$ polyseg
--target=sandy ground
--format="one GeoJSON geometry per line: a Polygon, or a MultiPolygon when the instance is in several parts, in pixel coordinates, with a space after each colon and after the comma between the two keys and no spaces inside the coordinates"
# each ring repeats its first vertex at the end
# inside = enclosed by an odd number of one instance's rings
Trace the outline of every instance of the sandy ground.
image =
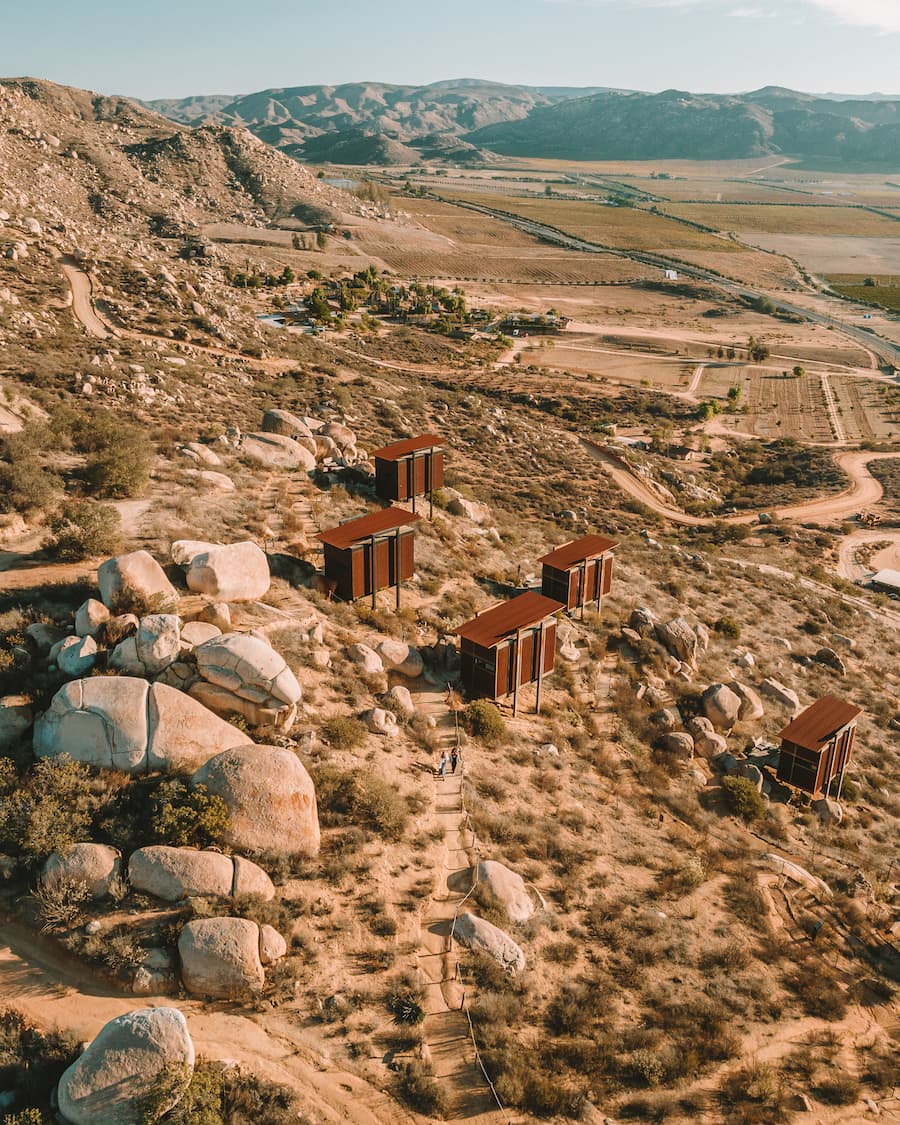
{"type": "Polygon", "coordinates": [[[829,274],[834,273],[888,274],[900,272],[900,238],[825,235],[773,234],[757,231],[744,230],[735,233],[746,243],[796,259],[813,271],[829,274]]]}
{"type": "Polygon", "coordinates": [[[839,550],[837,569],[839,576],[851,581],[862,581],[880,569],[893,569],[900,570],[900,531],[893,529],[883,529],[879,528],[854,531],[842,541],[839,550]],[[873,555],[869,565],[864,565],[857,560],[856,555],[858,548],[867,543],[886,543],[890,544],[873,555]]]}

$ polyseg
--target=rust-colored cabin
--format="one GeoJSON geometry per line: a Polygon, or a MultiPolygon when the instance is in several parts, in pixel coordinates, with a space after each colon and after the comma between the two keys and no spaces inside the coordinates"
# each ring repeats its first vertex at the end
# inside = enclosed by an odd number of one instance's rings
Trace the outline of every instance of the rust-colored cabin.
{"type": "Polygon", "coordinates": [[[610,592],[613,568],[613,552],[619,544],[611,539],[598,535],[590,535],[581,539],[572,541],[556,549],[538,560],[542,565],[542,593],[547,597],[561,601],[570,613],[580,609],[583,615],[585,606],[594,603],[601,605],[602,597],[610,592]]]}
{"type": "Polygon", "coordinates": [[[563,604],[535,592],[527,592],[483,612],[453,631],[459,637],[463,684],[468,694],[498,700],[513,696],[514,712],[518,709],[519,688],[537,682],[537,711],[539,707],[542,678],[554,670],[556,651],[556,614],[564,608],[563,604]]]}
{"type": "Polygon", "coordinates": [[[378,591],[391,587],[396,588],[396,602],[399,608],[401,582],[414,575],[414,532],[411,525],[422,517],[398,508],[391,507],[345,522],[316,536],[324,545],[325,579],[335,583],[335,593],[341,599],[351,601],[371,595],[373,607],[378,591]]]}
{"type": "Polygon", "coordinates": [[[838,797],[843,780],[843,775],[851,756],[857,720],[862,709],[829,695],[822,697],[795,718],[780,734],[782,743],[777,775],[779,780],[811,794],[829,793],[833,779],[839,777],[838,797]]]}
{"type": "Polygon", "coordinates": [[[433,490],[442,487],[444,480],[444,455],[442,439],[435,434],[426,434],[387,445],[370,453],[375,465],[376,494],[382,499],[389,501],[411,501],[415,512],[416,496],[427,496],[433,513],[433,490]]]}

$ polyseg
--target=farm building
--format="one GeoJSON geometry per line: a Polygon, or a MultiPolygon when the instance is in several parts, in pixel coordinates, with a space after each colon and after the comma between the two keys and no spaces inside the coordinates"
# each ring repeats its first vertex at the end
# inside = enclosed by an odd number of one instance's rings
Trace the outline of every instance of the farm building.
{"type": "Polygon", "coordinates": [[[831,696],[824,696],[796,717],[780,734],[782,743],[777,775],[779,780],[811,794],[828,792],[834,778],[839,777],[838,796],[846,767],[850,761],[857,719],[861,712],[860,708],[831,696]]]}
{"type": "Polygon", "coordinates": [[[421,495],[427,496],[433,512],[433,490],[443,485],[444,475],[444,460],[443,443],[437,435],[426,434],[388,445],[372,452],[375,468],[376,493],[381,499],[389,501],[402,501],[411,500],[415,512],[416,497],[421,495]]]}
{"type": "Polygon", "coordinates": [[[570,318],[551,313],[545,314],[533,314],[511,313],[500,324],[501,331],[515,335],[540,334],[538,335],[557,334],[568,326],[570,318]]]}
{"type": "Polygon", "coordinates": [[[579,609],[583,612],[586,605],[596,603],[600,606],[603,596],[610,592],[613,566],[613,552],[619,543],[599,535],[590,535],[581,539],[572,541],[556,549],[538,560],[542,565],[542,592],[544,596],[561,601],[569,612],[579,609]]]}
{"type": "Polygon", "coordinates": [[[396,588],[396,605],[400,605],[400,584],[414,574],[414,532],[411,525],[422,517],[398,508],[390,507],[365,516],[350,520],[320,533],[317,537],[324,545],[325,573],[326,581],[334,584],[334,592],[341,599],[350,601],[370,595],[374,607],[377,591],[391,587],[396,588]]]}
{"type": "Polygon", "coordinates": [[[565,607],[562,603],[534,592],[527,592],[483,612],[453,631],[459,637],[463,684],[468,694],[498,700],[513,696],[514,713],[518,710],[519,688],[537,682],[537,711],[540,706],[541,684],[544,676],[554,670],[556,651],[556,628],[555,615],[565,607]]]}
{"type": "Polygon", "coordinates": [[[900,571],[889,569],[882,569],[873,575],[870,580],[870,584],[872,588],[881,592],[897,595],[900,594],[900,571]]]}

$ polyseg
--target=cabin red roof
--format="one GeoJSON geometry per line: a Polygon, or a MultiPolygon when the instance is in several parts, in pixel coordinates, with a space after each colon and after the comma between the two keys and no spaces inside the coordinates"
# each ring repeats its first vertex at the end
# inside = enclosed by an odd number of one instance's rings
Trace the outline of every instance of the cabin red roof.
{"type": "Polygon", "coordinates": [[[814,752],[820,752],[837,732],[859,716],[863,712],[860,708],[829,695],[821,698],[805,710],[780,732],[780,738],[814,752]]]}
{"type": "Polygon", "coordinates": [[[350,521],[319,533],[316,537],[325,544],[340,549],[346,549],[360,542],[368,540],[374,535],[382,534],[420,520],[421,516],[396,507],[389,507],[350,521]]]}
{"type": "Polygon", "coordinates": [[[454,634],[464,638],[481,648],[492,648],[517,631],[536,625],[565,608],[563,604],[533,591],[529,591],[500,604],[482,613],[454,630],[454,634]]]}
{"type": "Polygon", "coordinates": [[[371,452],[370,456],[381,460],[394,461],[400,459],[418,451],[441,447],[445,444],[442,439],[436,434],[426,434],[393,443],[371,452]]]}
{"type": "Polygon", "coordinates": [[[619,546],[618,542],[602,536],[594,534],[565,544],[536,561],[558,570],[565,570],[574,565],[603,555],[619,546]]]}

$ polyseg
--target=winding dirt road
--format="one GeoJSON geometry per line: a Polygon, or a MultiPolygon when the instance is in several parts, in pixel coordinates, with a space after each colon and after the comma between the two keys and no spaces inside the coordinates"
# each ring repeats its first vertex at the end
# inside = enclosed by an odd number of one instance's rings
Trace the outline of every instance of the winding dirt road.
{"type": "MultiPolygon", "coordinates": [[[[811,522],[825,522],[854,515],[861,509],[877,504],[883,498],[883,487],[867,467],[872,461],[891,458],[900,458],[900,452],[841,451],[834,454],[834,460],[849,478],[849,486],[839,493],[796,505],[775,509],[773,513],[777,518],[811,522]]],[[[731,523],[744,524],[755,522],[758,517],[756,512],[736,514],[723,517],[699,517],[688,514],[667,501],[652,485],[625,466],[624,462],[589,439],[581,438],[581,444],[603,467],[606,474],[626,493],[670,521],[685,526],[696,526],[713,523],[719,518],[731,523]]]]}
{"type": "Polygon", "coordinates": [[[71,257],[65,256],[59,259],[60,267],[69,285],[72,298],[72,310],[75,317],[89,335],[102,339],[107,339],[117,334],[97,314],[93,301],[93,285],[90,276],[75,264],[71,257]]]}

